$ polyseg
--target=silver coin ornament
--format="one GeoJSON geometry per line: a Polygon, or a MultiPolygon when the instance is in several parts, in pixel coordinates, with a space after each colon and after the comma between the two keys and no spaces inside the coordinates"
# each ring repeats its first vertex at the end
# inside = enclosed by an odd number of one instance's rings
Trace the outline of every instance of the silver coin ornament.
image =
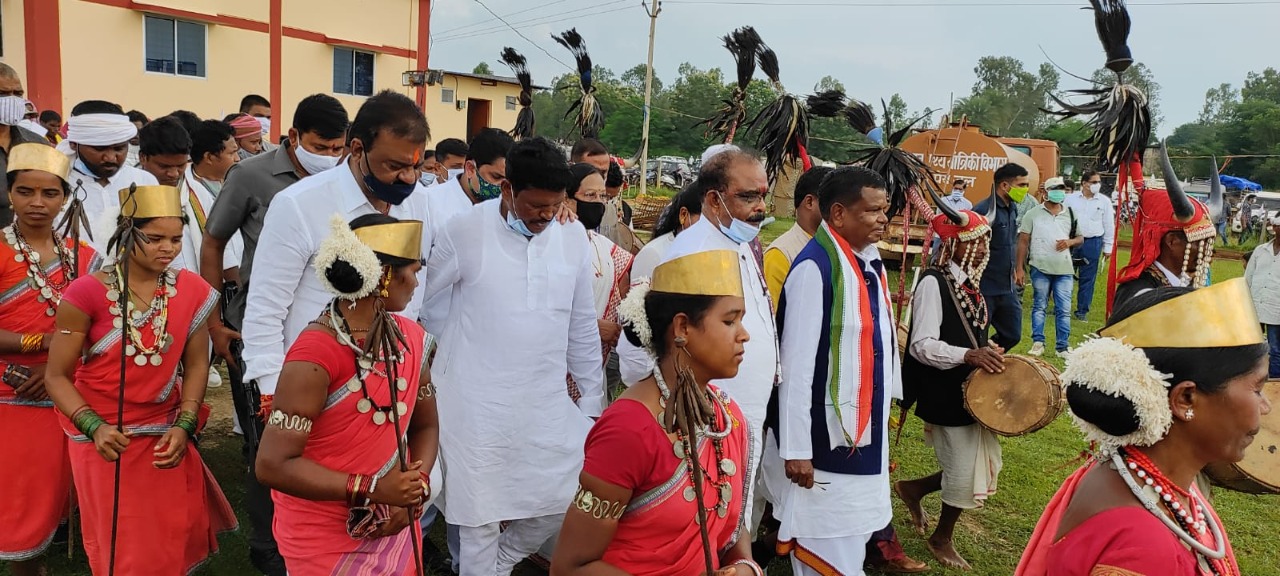
{"type": "Polygon", "coordinates": [[[372,418],[375,424],[380,426],[385,424],[387,421],[387,417],[386,412],[378,411],[374,413],[372,418]]]}
{"type": "Polygon", "coordinates": [[[370,412],[372,409],[372,402],[368,399],[359,399],[356,406],[358,412],[362,413],[362,414],[370,412]]]}

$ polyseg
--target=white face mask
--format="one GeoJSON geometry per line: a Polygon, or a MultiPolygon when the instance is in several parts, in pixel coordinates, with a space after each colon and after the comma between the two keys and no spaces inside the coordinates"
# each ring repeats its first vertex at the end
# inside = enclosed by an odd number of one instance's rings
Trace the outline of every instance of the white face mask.
{"type": "Polygon", "coordinates": [[[431,172],[423,171],[420,177],[420,183],[424,186],[430,186],[436,184],[437,175],[431,172]]]}
{"type": "Polygon", "coordinates": [[[309,175],[315,175],[333,168],[339,163],[341,157],[321,155],[309,152],[299,142],[294,148],[294,152],[298,162],[309,175]]]}
{"type": "Polygon", "coordinates": [[[265,117],[256,117],[261,126],[261,130],[264,137],[269,135],[271,127],[271,118],[265,117]]]}
{"type": "Polygon", "coordinates": [[[0,98],[0,124],[8,126],[18,125],[25,118],[26,112],[26,100],[21,96],[5,96],[0,98]]]}
{"type": "Polygon", "coordinates": [[[1090,190],[1092,194],[1100,194],[1102,187],[1101,183],[1097,183],[1095,184],[1090,184],[1090,190]]]}
{"type": "Polygon", "coordinates": [[[126,161],[126,165],[131,166],[135,166],[138,164],[138,160],[140,147],[139,145],[129,144],[126,161]]]}
{"type": "Polygon", "coordinates": [[[464,173],[464,169],[459,168],[457,169],[451,169],[447,170],[448,174],[448,180],[457,180],[460,175],[464,173]]]}

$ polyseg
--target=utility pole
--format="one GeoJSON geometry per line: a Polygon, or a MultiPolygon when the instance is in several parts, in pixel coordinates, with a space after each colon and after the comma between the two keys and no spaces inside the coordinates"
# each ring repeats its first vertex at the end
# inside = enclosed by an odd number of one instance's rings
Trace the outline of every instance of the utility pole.
{"type": "MultiPolygon", "coordinates": [[[[642,0],[642,4],[650,18],[649,38],[643,116],[642,143],[640,166],[640,194],[644,196],[647,192],[647,166],[649,143],[653,73],[653,59],[657,16],[661,11],[661,0],[653,0],[652,9],[648,3],[642,0]]],[[[658,181],[661,182],[661,174],[657,174],[658,181]]]]}

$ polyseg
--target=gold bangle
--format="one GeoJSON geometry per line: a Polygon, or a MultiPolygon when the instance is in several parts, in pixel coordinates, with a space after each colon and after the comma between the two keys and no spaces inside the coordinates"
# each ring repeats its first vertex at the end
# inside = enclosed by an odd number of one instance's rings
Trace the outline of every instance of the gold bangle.
{"type": "Polygon", "coordinates": [[[580,485],[573,501],[574,507],[598,520],[619,520],[625,510],[625,503],[607,501],[597,497],[584,487],[580,485]]]}

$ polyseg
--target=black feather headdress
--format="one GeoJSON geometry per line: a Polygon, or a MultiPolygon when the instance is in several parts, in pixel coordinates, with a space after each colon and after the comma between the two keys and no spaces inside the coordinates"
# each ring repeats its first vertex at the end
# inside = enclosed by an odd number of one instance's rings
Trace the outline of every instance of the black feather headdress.
{"type": "Polygon", "coordinates": [[[1123,74],[1134,63],[1127,42],[1131,21],[1123,0],[1090,0],[1099,37],[1107,56],[1106,67],[1116,73],[1116,82],[1110,86],[1069,91],[1073,95],[1090,97],[1084,104],[1072,104],[1054,95],[1049,95],[1061,110],[1043,110],[1064,119],[1087,115],[1093,132],[1083,145],[1093,152],[1103,166],[1114,168],[1141,156],[1146,149],[1151,135],[1151,116],[1147,94],[1135,86],[1123,83],[1123,74]]]}
{"type": "Polygon", "coordinates": [[[830,118],[835,118],[846,108],[847,98],[843,90],[833,90],[823,91],[809,96],[805,99],[810,117],[830,118]]]}
{"type": "Polygon", "coordinates": [[[592,63],[583,37],[573,28],[559,35],[553,35],[553,39],[571,52],[575,59],[579,76],[580,97],[566,112],[566,119],[576,112],[575,125],[580,131],[583,138],[597,138],[604,125],[604,115],[597,102],[594,94],[596,89],[592,81],[592,63]]]}
{"type": "Polygon", "coordinates": [[[739,125],[745,121],[746,117],[745,101],[747,89],[755,73],[757,52],[762,42],[757,32],[751,27],[742,27],[723,37],[724,44],[733,56],[736,64],[736,84],[728,99],[722,100],[722,105],[713,116],[700,122],[696,126],[707,125],[706,135],[720,140],[725,143],[732,143],[739,125]]]}
{"type": "Polygon", "coordinates": [[[747,129],[756,133],[756,148],[766,156],[766,168],[771,186],[775,183],[784,166],[800,162],[807,164],[808,124],[808,109],[799,98],[786,92],[781,83],[778,58],[774,51],[761,41],[757,51],[757,63],[769,79],[778,96],[775,100],[763,108],[747,125],[747,129]]]}
{"type": "Polygon", "coordinates": [[[909,132],[923,117],[912,120],[905,126],[894,131],[894,127],[886,105],[882,102],[884,110],[884,126],[877,128],[871,106],[852,99],[842,113],[852,127],[870,138],[876,144],[856,152],[853,162],[864,166],[880,174],[885,181],[890,205],[888,213],[889,219],[897,216],[912,199],[913,191],[916,197],[927,192],[931,197],[942,195],[932,171],[924,161],[914,154],[903,150],[899,146],[909,132]],[[887,140],[882,136],[887,133],[887,140]]]}
{"type": "Polygon", "coordinates": [[[515,126],[509,133],[517,139],[532,138],[535,134],[535,115],[531,107],[533,89],[531,75],[528,70],[526,58],[510,47],[505,47],[501,54],[501,59],[514,73],[520,85],[521,89],[518,99],[521,108],[518,114],[515,126]]]}

